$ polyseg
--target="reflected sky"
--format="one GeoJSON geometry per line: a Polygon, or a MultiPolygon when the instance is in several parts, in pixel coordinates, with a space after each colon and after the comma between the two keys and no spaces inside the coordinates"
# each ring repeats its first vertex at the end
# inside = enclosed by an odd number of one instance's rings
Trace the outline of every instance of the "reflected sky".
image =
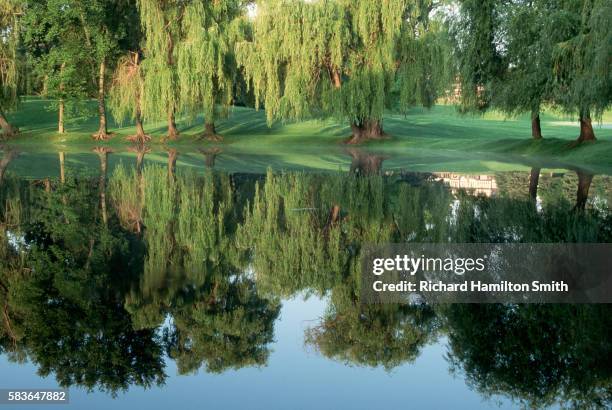
{"type": "MultiPolygon", "coordinates": [[[[408,363],[390,371],[346,365],[325,358],[304,344],[304,330],[324,314],[327,301],[314,297],[304,300],[301,295],[283,302],[280,318],[275,325],[275,342],[270,346],[273,350],[266,367],[260,368],[245,368],[214,375],[201,371],[193,375],[177,375],[176,367],[171,360],[166,361],[168,378],[165,386],[147,390],[132,386],[127,393],[119,393],[117,398],[96,391],[89,393],[80,388],[70,387],[70,408],[106,409],[169,408],[177,406],[188,409],[215,408],[238,409],[248,408],[267,409],[327,409],[350,408],[356,409],[389,408],[404,408],[507,409],[515,407],[510,400],[497,396],[487,400],[467,387],[463,378],[449,374],[449,365],[446,359],[447,345],[445,338],[424,348],[415,363],[408,363]]],[[[30,364],[21,365],[9,362],[4,355],[1,359],[0,385],[6,388],[59,388],[53,377],[41,378],[36,375],[36,368],[30,364]]]]}

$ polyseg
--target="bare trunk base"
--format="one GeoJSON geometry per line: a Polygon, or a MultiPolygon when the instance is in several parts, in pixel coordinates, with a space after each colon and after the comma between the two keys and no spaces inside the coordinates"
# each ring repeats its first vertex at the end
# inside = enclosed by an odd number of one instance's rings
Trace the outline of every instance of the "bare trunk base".
{"type": "Polygon", "coordinates": [[[145,133],[142,121],[140,115],[140,108],[138,111],[136,118],[136,134],[128,136],[126,139],[128,141],[134,143],[138,145],[143,145],[151,140],[151,137],[145,133]]]}
{"type": "Polygon", "coordinates": [[[167,140],[174,141],[178,140],[180,134],[176,128],[169,128],[166,137],[167,140]]]}
{"type": "Polygon", "coordinates": [[[126,137],[126,140],[135,144],[140,145],[144,145],[148,142],[151,141],[151,136],[148,135],[143,133],[137,133],[137,134],[126,137]]]}
{"type": "Polygon", "coordinates": [[[92,139],[96,141],[105,141],[109,140],[112,136],[114,134],[110,133],[109,133],[104,130],[99,130],[98,132],[92,135],[92,139]]]}
{"type": "Polygon", "coordinates": [[[374,120],[368,120],[357,123],[351,124],[352,134],[345,142],[347,144],[352,144],[350,145],[359,144],[371,140],[379,140],[389,138],[383,131],[382,125],[380,121],[374,120]]]}
{"type": "Polygon", "coordinates": [[[200,135],[199,134],[198,139],[204,139],[213,142],[219,142],[223,141],[223,136],[217,134],[216,129],[214,123],[206,123],[204,132],[200,135]]]}
{"type": "Polygon", "coordinates": [[[580,134],[577,140],[578,143],[593,141],[596,141],[595,133],[594,132],[590,116],[581,116],[580,121],[580,134]]]}
{"type": "Polygon", "coordinates": [[[168,140],[174,141],[178,139],[180,134],[176,126],[174,114],[170,113],[168,117],[168,132],[166,138],[168,140]]]}

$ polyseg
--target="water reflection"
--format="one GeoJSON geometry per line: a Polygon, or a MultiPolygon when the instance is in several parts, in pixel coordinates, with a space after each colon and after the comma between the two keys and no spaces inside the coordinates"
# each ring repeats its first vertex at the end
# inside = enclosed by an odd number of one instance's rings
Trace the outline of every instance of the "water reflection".
{"type": "MultiPolygon", "coordinates": [[[[593,306],[477,305],[455,306],[364,305],[359,295],[361,245],[365,243],[412,242],[612,242],[612,219],[607,203],[612,187],[612,178],[571,171],[561,176],[532,168],[531,172],[498,174],[493,177],[461,176],[473,188],[447,183],[448,174],[382,173],[382,158],[365,158],[356,152],[350,174],[269,173],[265,175],[229,174],[207,170],[199,173],[177,169],[177,151],[168,150],[168,167],[143,165],[146,149],[138,150],[134,167],[120,166],[109,172],[109,150],[96,150],[100,165],[95,178],[77,177],[64,168],[64,156],[60,154],[61,178],[41,181],[25,180],[4,171],[16,152],[5,152],[0,168],[0,303],[2,307],[1,350],[14,361],[32,361],[43,375],[52,375],[64,386],[77,385],[113,393],[135,385],[148,386],[164,384],[166,360],[174,360],[181,374],[203,371],[215,373],[268,364],[282,300],[306,293],[328,298],[328,311],[305,331],[304,342],[325,357],[345,364],[392,369],[415,361],[424,347],[447,336],[450,366],[483,395],[502,394],[534,407],[567,400],[578,406],[607,406],[612,398],[611,346],[609,341],[610,309],[607,305],[593,306]],[[475,181],[496,187],[488,196],[475,181]]],[[[205,165],[212,169],[218,151],[205,152],[205,165]]]]}

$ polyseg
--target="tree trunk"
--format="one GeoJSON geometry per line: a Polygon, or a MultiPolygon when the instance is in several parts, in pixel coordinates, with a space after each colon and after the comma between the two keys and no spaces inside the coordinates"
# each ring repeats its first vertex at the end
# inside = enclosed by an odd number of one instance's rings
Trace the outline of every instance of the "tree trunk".
{"type": "Polygon", "coordinates": [[[529,194],[530,198],[532,201],[536,201],[537,197],[538,186],[541,168],[532,167],[531,170],[529,184],[529,194]]]}
{"type": "Polygon", "coordinates": [[[584,173],[586,172],[576,171],[578,178],[578,184],[576,202],[574,209],[580,210],[584,210],[588,199],[588,195],[593,176],[592,174],[584,173]]]}
{"type": "Polygon", "coordinates": [[[105,101],[105,86],[106,64],[103,58],[100,66],[98,88],[98,103],[99,125],[99,129],[97,133],[92,136],[94,140],[107,140],[111,137],[108,133],[107,125],[107,121],[105,101]]]}
{"type": "Polygon", "coordinates": [[[532,137],[537,140],[542,139],[542,135],[540,119],[539,111],[534,110],[531,115],[531,123],[532,137]]]}
{"type": "Polygon", "coordinates": [[[145,150],[141,150],[137,152],[136,165],[136,169],[138,177],[139,176],[143,175],[142,174],[144,159],[146,152],[145,150]]]}
{"type": "MultiPolygon", "coordinates": [[[[151,136],[147,135],[144,129],[142,121],[142,117],[141,98],[140,91],[137,91],[135,97],[135,108],[136,106],[135,118],[136,134],[127,137],[127,140],[138,144],[143,145],[147,142],[151,140],[151,136]]],[[[134,66],[139,70],[139,53],[135,52],[133,55],[133,62],[134,66]]]]}
{"type": "Polygon", "coordinates": [[[58,122],[58,133],[60,134],[64,134],[65,132],[64,118],[65,114],[65,104],[63,99],[59,99],[59,110],[58,117],[59,115],[58,122]]]}
{"type": "Polygon", "coordinates": [[[208,140],[214,142],[219,142],[223,140],[223,138],[221,135],[217,134],[216,129],[214,122],[205,122],[205,128],[204,132],[200,138],[208,140]]]}
{"type": "Polygon", "coordinates": [[[382,124],[380,120],[361,120],[351,125],[352,132],[352,136],[345,142],[348,144],[359,144],[368,140],[379,140],[385,138],[385,133],[384,135],[382,124]]]}
{"type": "MultiPolygon", "coordinates": [[[[63,152],[59,152],[60,175],[60,181],[61,185],[65,185],[65,153],[63,152]]],[[[66,193],[62,193],[62,203],[65,207],[66,206],[68,202],[67,198],[66,193]]],[[[67,216],[64,207],[64,221],[65,223],[69,223],[69,219],[67,216]]]]}
{"type": "Polygon", "coordinates": [[[581,112],[580,117],[580,134],[577,141],[579,143],[587,141],[595,141],[596,139],[593,129],[590,114],[587,109],[586,111],[581,112]]]}
{"type": "Polygon", "coordinates": [[[127,140],[137,144],[142,145],[151,140],[150,136],[146,134],[143,126],[140,107],[140,105],[138,102],[135,121],[136,130],[136,134],[127,137],[127,140]]]}
{"type": "Polygon", "coordinates": [[[382,173],[382,164],[386,157],[361,151],[353,148],[348,150],[349,155],[352,157],[352,161],[349,173],[361,176],[376,175],[382,173]]]}
{"type": "Polygon", "coordinates": [[[4,152],[2,159],[0,161],[0,183],[1,183],[4,177],[6,170],[7,169],[10,162],[17,156],[17,152],[13,150],[7,148],[4,152]]]}
{"type": "Polygon", "coordinates": [[[178,153],[175,149],[170,149],[166,152],[168,152],[168,177],[171,179],[175,179],[175,174],[176,164],[178,153]]]}
{"type": "Polygon", "coordinates": [[[173,108],[168,111],[168,133],[167,138],[170,140],[177,140],[179,135],[179,133],[176,126],[175,119],[174,110],[173,108]]]}
{"type": "Polygon", "coordinates": [[[326,224],[323,229],[323,233],[325,238],[328,238],[330,229],[334,226],[336,225],[339,220],[340,214],[340,206],[336,204],[335,204],[331,207],[326,224]]]}
{"type": "Polygon", "coordinates": [[[341,77],[339,72],[336,68],[332,68],[334,69],[331,69],[331,79],[335,89],[340,89],[342,85],[342,82],[341,77]]]}
{"type": "MultiPolygon", "coordinates": [[[[176,127],[175,118],[175,107],[173,102],[169,107],[168,114],[168,133],[167,138],[170,140],[178,140],[179,133],[176,127]]],[[[174,54],[173,56],[174,48],[174,44],[172,34],[168,33],[168,46],[167,63],[170,67],[174,65],[174,54]]],[[[168,22],[165,23],[168,24],[168,22]]]]}
{"type": "MultiPolygon", "coordinates": [[[[138,112],[136,116],[136,135],[141,138],[143,139],[147,136],[144,130],[143,124],[141,119],[140,112],[138,112]]],[[[150,139],[150,138],[151,137],[147,138],[150,139]]]]}
{"type": "Polygon", "coordinates": [[[100,203],[102,218],[104,225],[107,225],[108,221],[107,207],[106,200],[106,180],[107,176],[108,156],[109,151],[105,148],[101,148],[97,151],[99,156],[100,162],[100,174],[99,179],[100,199],[100,203]]]}
{"type": "Polygon", "coordinates": [[[14,136],[17,132],[17,130],[9,123],[1,109],[0,110],[0,127],[2,130],[4,136],[8,138],[14,136]]]}
{"type": "Polygon", "coordinates": [[[59,152],[60,173],[60,180],[61,184],[64,184],[65,182],[65,153],[63,152],[59,152]]]}
{"type": "Polygon", "coordinates": [[[204,149],[200,149],[200,151],[205,157],[205,166],[208,168],[214,168],[216,160],[217,155],[223,151],[217,147],[212,147],[214,148],[204,149]]]}
{"type": "MultiPolygon", "coordinates": [[[[65,132],[64,118],[65,114],[65,103],[63,98],[63,94],[64,88],[63,78],[62,77],[59,87],[60,93],[62,95],[59,101],[58,124],[58,134],[64,134],[65,132]]],[[[62,63],[60,70],[60,75],[63,76],[63,72],[65,68],[66,63],[62,63]]]]}

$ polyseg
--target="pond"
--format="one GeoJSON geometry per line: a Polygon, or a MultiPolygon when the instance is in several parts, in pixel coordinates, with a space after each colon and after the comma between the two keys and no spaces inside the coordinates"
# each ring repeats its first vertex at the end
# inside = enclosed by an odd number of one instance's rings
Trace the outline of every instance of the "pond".
{"type": "Polygon", "coordinates": [[[475,163],[431,164],[387,160],[385,156],[357,149],[326,169],[269,168],[237,153],[224,163],[223,153],[213,150],[195,153],[113,153],[105,149],[80,153],[25,153],[5,149],[0,164],[0,301],[2,305],[0,385],[6,388],[69,388],[72,408],[279,408],[422,408],[609,407],[612,403],[612,308],[608,305],[459,304],[455,305],[397,304],[374,305],[361,303],[359,290],[361,249],[365,243],[387,243],[612,242],[612,176],[557,164],[528,164],[504,162],[493,171],[475,163]]]}

